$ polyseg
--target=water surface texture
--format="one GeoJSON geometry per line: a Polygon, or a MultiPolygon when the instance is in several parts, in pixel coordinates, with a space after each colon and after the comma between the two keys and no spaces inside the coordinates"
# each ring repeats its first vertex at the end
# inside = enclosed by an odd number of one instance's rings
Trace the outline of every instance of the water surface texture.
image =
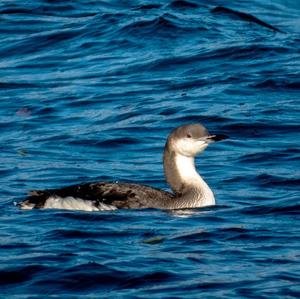
{"type": "Polygon", "coordinates": [[[82,298],[300,298],[299,211],[300,119],[300,2],[295,0],[237,1],[91,1],[2,0],[0,4],[0,61],[1,71],[0,94],[0,180],[1,184],[0,253],[0,282],[1,298],[82,298]],[[162,171],[162,152],[167,134],[177,125],[201,122],[211,131],[229,135],[230,139],[211,146],[197,160],[198,169],[215,193],[218,205],[212,208],[175,212],[152,210],[124,210],[93,213],[55,210],[20,211],[13,203],[22,200],[28,190],[60,187],[65,185],[98,180],[103,181],[137,182],[168,190],[162,171]]]}

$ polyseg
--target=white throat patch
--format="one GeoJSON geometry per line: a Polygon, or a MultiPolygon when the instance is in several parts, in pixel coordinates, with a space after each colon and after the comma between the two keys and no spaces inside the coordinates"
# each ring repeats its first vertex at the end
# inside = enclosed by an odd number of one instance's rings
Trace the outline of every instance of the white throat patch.
{"type": "Polygon", "coordinates": [[[212,191],[207,184],[198,173],[195,167],[195,162],[194,158],[180,155],[177,154],[175,157],[175,161],[177,168],[177,169],[182,180],[184,182],[189,185],[194,185],[196,189],[197,188],[201,188],[201,189],[203,193],[203,199],[202,206],[208,206],[215,205],[215,200],[214,195],[212,191]]]}

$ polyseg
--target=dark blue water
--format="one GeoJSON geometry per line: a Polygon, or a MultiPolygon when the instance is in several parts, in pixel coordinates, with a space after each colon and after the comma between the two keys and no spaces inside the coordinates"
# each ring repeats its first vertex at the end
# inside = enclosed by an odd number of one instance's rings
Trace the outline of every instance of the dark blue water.
{"type": "Polygon", "coordinates": [[[87,1],[12,1],[2,0],[0,4],[0,61],[1,71],[0,94],[0,156],[1,208],[0,231],[0,298],[39,298],[43,297],[90,298],[300,298],[299,214],[300,210],[300,124],[300,2],[295,0],[249,1],[87,1]],[[156,210],[124,210],[94,213],[53,210],[20,211],[13,203],[22,200],[29,189],[55,188],[66,185],[97,180],[135,182],[168,189],[163,176],[161,158],[166,136],[177,125],[201,122],[211,131],[229,135],[230,139],[210,147],[197,161],[198,169],[215,192],[218,205],[214,208],[177,212],[167,212],[156,210]]]}

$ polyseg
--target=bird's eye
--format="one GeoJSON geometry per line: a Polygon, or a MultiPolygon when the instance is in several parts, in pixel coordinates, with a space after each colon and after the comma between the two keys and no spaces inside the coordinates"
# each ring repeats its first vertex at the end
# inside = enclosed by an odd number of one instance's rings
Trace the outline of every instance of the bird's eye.
{"type": "Polygon", "coordinates": [[[191,138],[192,137],[190,133],[188,133],[187,136],[187,138],[191,138]]]}

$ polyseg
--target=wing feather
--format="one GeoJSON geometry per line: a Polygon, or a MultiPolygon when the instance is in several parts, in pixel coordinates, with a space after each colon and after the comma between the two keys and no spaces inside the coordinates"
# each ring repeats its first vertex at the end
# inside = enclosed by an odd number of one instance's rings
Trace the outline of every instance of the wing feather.
{"type": "Polygon", "coordinates": [[[158,208],[162,207],[164,199],[169,199],[174,196],[170,193],[147,186],[143,185],[122,183],[111,183],[101,182],[99,183],[88,183],[70,186],[59,189],[41,190],[35,190],[30,192],[28,197],[19,205],[22,207],[43,208],[47,200],[51,197],[67,198],[68,197],[78,198],[84,200],[92,201],[96,208],[104,204],[118,208],[158,208]]]}

